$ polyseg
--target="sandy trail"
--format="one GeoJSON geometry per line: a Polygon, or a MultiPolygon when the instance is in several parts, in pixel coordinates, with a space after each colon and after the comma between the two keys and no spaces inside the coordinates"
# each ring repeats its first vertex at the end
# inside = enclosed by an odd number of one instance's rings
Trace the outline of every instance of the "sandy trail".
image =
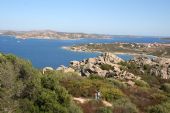
{"type": "MultiPolygon", "coordinates": [[[[74,97],[73,100],[78,102],[82,104],[84,104],[84,103],[89,101],[93,99],[89,99],[80,97],[78,98],[74,97]]],[[[112,104],[107,101],[103,100],[102,99],[103,104],[108,107],[112,107],[112,104]]]]}

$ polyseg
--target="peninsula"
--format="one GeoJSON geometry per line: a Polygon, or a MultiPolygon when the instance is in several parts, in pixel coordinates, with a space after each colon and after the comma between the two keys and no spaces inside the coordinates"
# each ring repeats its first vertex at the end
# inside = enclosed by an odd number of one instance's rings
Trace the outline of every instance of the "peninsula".
{"type": "Polygon", "coordinates": [[[165,57],[170,58],[170,44],[168,43],[165,44],[161,43],[121,43],[117,42],[115,43],[108,43],[104,44],[100,43],[95,44],[91,43],[92,44],[86,44],[76,45],[68,47],[62,47],[65,49],[73,51],[84,52],[108,52],[117,53],[121,54],[119,53],[134,54],[143,54],[152,55],[160,57],[165,57]]]}

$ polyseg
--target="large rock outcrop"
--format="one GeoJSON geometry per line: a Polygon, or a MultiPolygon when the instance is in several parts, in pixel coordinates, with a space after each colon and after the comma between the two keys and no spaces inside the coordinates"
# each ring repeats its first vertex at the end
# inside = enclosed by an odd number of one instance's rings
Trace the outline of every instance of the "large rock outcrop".
{"type": "Polygon", "coordinates": [[[67,69],[72,69],[76,72],[80,73],[81,76],[85,76],[89,77],[90,75],[95,74],[102,77],[110,77],[123,80],[128,80],[139,79],[139,77],[135,76],[135,75],[124,70],[122,70],[120,69],[120,65],[117,64],[124,61],[124,60],[111,53],[106,52],[108,53],[103,53],[103,54],[95,58],[91,58],[85,59],[81,61],[71,61],[69,67],[60,67],[56,70],[63,70],[65,73],[67,69]],[[102,69],[102,65],[108,66],[112,69],[102,69]]]}
{"type": "Polygon", "coordinates": [[[128,62],[133,62],[138,65],[141,70],[143,69],[141,68],[145,65],[149,65],[150,69],[150,75],[162,77],[160,78],[165,79],[169,79],[170,77],[170,59],[166,58],[157,57],[153,58],[150,58],[142,56],[137,56],[139,57],[135,57],[135,59],[128,62]]]}

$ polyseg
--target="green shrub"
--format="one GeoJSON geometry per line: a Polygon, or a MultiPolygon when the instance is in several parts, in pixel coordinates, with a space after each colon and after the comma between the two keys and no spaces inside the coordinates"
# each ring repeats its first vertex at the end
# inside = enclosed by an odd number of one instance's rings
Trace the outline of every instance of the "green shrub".
{"type": "Polygon", "coordinates": [[[149,84],[146,82],[142,80],[136,80],[134,81],[137,86],[144,87],[149,87],[149,84]]]}
{"type": "Polygon", "coordinates": [[[150,107],[148,111],[148,113],[168,113],[162,106],[158,105],[156,106],[150,107]]]}
{"type": "Polygon", "coordinates": [[[39,109],[38,106],[35,106],[33,101],[31,101],[27,99],[22,99],[19,101],[20,105],[20,110],[19,108],[18,112],[23,113],[39,113],[39,109]]]}
{"type": "Polygon", "coordinates": [[[148,71],[149,69],[150,71],[151,66],[149,64],[145,64],[143,67],[143,69],[148,71]]]}
{"type": "Polygon", "coordinates": [[[73,102],[72,101],[72,105],[71,103],[69,109],[68,107],[68,112],[71,113],[83,113],[81,108],[78,106],[73,102]]]}
{"type": "Polygon", "coordinates": [[[170,111],[170,101],[169,100],[166,102],[164,102],[161,104],[149,107],[148,109],[148,113],[169,113],[170,111]]]}
{"type": "Polygon", "coordinates": [[[108,107],[103,107],[99,108],[96,112],[97,113],[112,113],[112,109],[108,107]]]}
{"type": "Polygon", "coordinates": [[[160,89],[168,93],[170,93],[170,84],[168,83],[164,83],[163,86],[162,84],[160,89]]]}
{"type": "Polygon", "coordinates": [[[99,67],[103,70],[109,70],[107,71],[112,70],[115,68],[112,66],[107,64],[103,64],[99,67]]]}
{"type": "Polygon", "coordinates": [[[121,98],[112,102],[113,106],[113,113],[139,113],[139,111],[135,105],[136,104],[131,103],[131,101],[127,98],[123,97],[125,98],[121,98]]]}
{"type": "Polygon", "coordinates": [[[122,92],[121,90],[120,92],[120,90],[116,88],[102,87],[100,89],[103,99],[107,100],[108,101],[113,101],[117,99],[119,99],[125,96],[124,95],[122,92]]]}
{"type": "Polygon", "coordinates": [[[75,113],[82,113],[80,108],[79,107],[75,105],[73,101],[71,101],[71,95],[69,95],[65,88],[60,85],[58,79],[60,78],[50,73],[52,75],[46,76],[47,75],[42,75],[41,72],[33,68],[30,62],[25,61],[19,58],[12,55],[2,55],[4,54],[0,55],[0,112],[3,113],[9,112],[20,113],[72,113],[76,111],[78,111],[75,113]]]}
{"type": "Polygon", "coordinates": [[[162,102],[162,101],[166,101],[168,98],[165,94],[159,93],[155,93],[151,95],[152,99],[162,102]]]}
{"type": "Polygon", "coordinates": [[[124,95],[121,90],[118,90],[120,89],[114,87],[112,83],[107,81],[108,80],[103,79],[89,78],[82,78],[81,76],[81,79],[77,79],[76,77],[72,77],[68,76],[69,77],[64,77],[64,78],[60,80],[60,82],[62,85],[63,86],[67,89],[69,93],[76,97],[83,97],[94,98],[94,95],[96,90],[100,90],[101,94],[103,99],[105,99],[109,101],[111,101],[115,99],[120,98],[124,95]]]}
{"type": "Polygon", "coordinates": [[[129,63],[125,62],[122,61],[118,63],[119,65],[124,66],[124,67],[128,65],[128,64],[129,63]]]}
{"type": "Polygon", "coordinates": [[[96,75],[97,74],[92,74],[88,77],[93,80],[93,79],[104,80],[106,78],[96,75]]]}
{"type": "Polygon", "coordinates": [[[6,59],[12,62],[13,63],[17,60],[16,56],[12,55],[13,54],[8,54],[7,56],[6,54],[6,59]]]}
{"type": "Polygon", "coordinates": [[[112,83],[114,87],[118,88],[123,89],[127,88],[127,85],[126,84],[121,82],[122,81],[117,80],[117,79],[110,78],[106,80],[108,80],[109,83],[110,81],[111,85],[112,83]]]}
{"type": "Polygon", "coordinates": [[[147,74],[140,76],[140,77],[151,86],[153,87],[158,86],[160,86],[160,82],[158,77],[152,76],[148,74],[147,74]]]}

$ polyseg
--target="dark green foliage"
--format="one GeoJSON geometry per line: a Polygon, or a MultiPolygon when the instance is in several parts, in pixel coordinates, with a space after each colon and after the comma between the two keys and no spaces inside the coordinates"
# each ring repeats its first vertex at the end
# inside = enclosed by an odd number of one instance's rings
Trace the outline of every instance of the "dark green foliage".
{"type": "Polygon", "coordinates": [[[103,70],[109,70],[107,71],[112,70],[115,68],[110,65],[106,64],[102,64],[100,68],[103,70]]]}
{"type": "Polygon", "coordinates": [[[151,66],[150,68],[150,65],[146,64],[144,66],[143,64],[143,69],[146,70],[150,70],[151,66]]]}
{"type": "Polygon", "coordinates": [[[97,112],[98,113],[112,113],[112,109],[107,107],[102,107],[98,109],[97,112]]]}
{"type": "Polygon", "coordinates": [[[95,74],[91,74],[89,78],[92,80],[95,79],[93,80],[97,79],[100,80],[104,80],[105,78],[97,75],[95,74]]]}
{"type": "Polygon", "coordinates": [[[160,89],[168,93],[170,93],[170,83],[164,83],[163,86],[162,84],[160,89]]]}
{"type": "Polygon", "coordinates": [[[126,84],[121,82],[122,81],[120,81],[116,79],[109,78],[108,80],[107,78],[107,82],[111,83],[114,87],[116,87],[120,89],[124,89],[128,88],[126,84]]]}
{"type": "Polygon", "coordinates": [[[138,113],[139,111],[135,104],[132,103],[129,99],[125,98],[121,98],[115,101],[113,101],[113,113],[138,113]]]}
{"type": "Polygon", "coordinates": [[[43,75],[37,70],[33,68],[30,62],[27,62],[23,60],[12,55],[5,55],[1,54],[0,57],[0,112],[3,113],[10,113],[8,112],[17,113],[73,113],[74,111],[78,111],[74,113],[81,113],[81,111],[79,107],[77,107],[71,99],[71,97],[65,89],[65,88],[61,86],[56,78],[57,77],[43,75]]]}
{"type": "Polygon", "coordinates": [[[135,80],[135,84],[138,86],[143,87],[149,87],[149,84],[146,82],[142,80],[135,80]]]}
{"type": "Polygon", "coordinates": [[[170,111],[170,101],[169,100],[166,102],[162,103],[158,105],[152,106],[148,108],[148,113],[169,113],[170,111]]]}
{"type": "Polygon", "coordinates": [[[39,113],[39,109],[38,106],[35,106],[33,101],[32,101],[28,99],[22,99],[20,100],[19,101],[20,105],[20,109],[18,109],[18,112],[33,113],[39,113]]]}
{"type": "Polygon", "coordinates": [[[158,100],[156,101],[162,102],[166,101],[168,98],[163,92],[159,92],[152,94],[151,97],[153,100],[158,100]]]}

